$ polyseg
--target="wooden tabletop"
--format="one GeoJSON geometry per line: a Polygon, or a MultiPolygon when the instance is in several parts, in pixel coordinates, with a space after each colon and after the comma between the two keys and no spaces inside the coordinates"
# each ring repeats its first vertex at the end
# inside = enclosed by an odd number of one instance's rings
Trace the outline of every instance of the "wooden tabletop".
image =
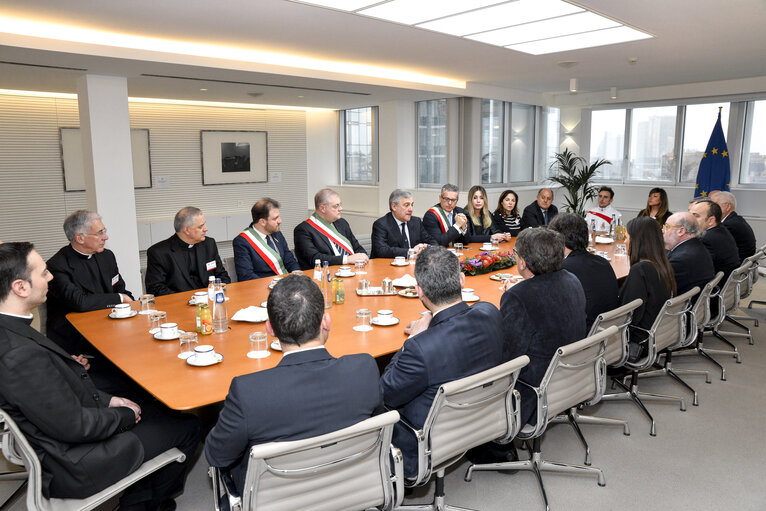
{"type": "MultiPolygon", "coordinates": [[[[233,377],[273,367],[281,360],[281,353],[270,349],[271,355],[262,359],[252,359],[245,357],[249,347],[249,336],[252,332],[265,331],[265,323],[248,323],[229,320],[229,332],[198,337],[199,344],[210,344],[225,357],[222,363],[207,367],[191,367],[178,357],[179,340],[157,341],[149,333],[149,317],[141,314],[125,319],[110,319],[107,309],[83,313],[71,313],[66,317],[96,348],[144,388],[170,408],[185,410],[223,401],[233,377]]],[[[378,287],[384,277],[394,279],[408,274],[414,277],[414,266],[398,267],[391,265],[392,259],[373,259],[366,267],[367,274],[344,278],[345,303],[328,309],[331,317],[331,331],[325,347],[335,357],[356,353],[368,353],[374,357],[393,353],[401,347],[406,337],[403,331],[404,325],[420,317],[419,313],[426,310],[419,299],[399,296],[357,296],[355,291],[359,280],[365,278],[378,287]],[[355,332],[355,310],[368,307],[374,314],[378,309],[391,309],[400,322],[393,326],[382,327],[374,326],[371,332],[355,332]]],[[[237,311],[252,305],[258,306],[268,298],[271,277],[227,285],[227,306],[229,318],[237,311]]],[[[156,298],[156,309],[168,312],[168,321],[177,323],[181,330],[195,331],[195,307],[187,305],[194,291],[190,291],[156,298]]],[[[501,295],[500,282],[488,278],[495,273],[466,277],[466,287],[474,288],[481,299],[499,306],[501,295]]],[[[630,269],[626,256],[612,257],[613,245],[597,245],[597,250],[609,252],[618,279],[625,277],[630,269]]],[[[467,256],[479,252],[480,244],[472,244],[465,252],[467,256]]],[[[501,244],[500,250],[512,250],[514,240],[501,244]]],[[[499,272],[518,274],[516,266],[499,272]]],[[[140,309],[138,302],[132,302],[133,309],[140,309]]]]}

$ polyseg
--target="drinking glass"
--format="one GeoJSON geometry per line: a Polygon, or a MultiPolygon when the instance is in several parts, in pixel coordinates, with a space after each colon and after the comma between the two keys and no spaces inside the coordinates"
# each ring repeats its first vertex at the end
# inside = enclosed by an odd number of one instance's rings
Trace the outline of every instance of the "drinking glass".
{"type": "Polygon", "coordinates": [[[194,332],[185,332],[180,335],[180,350],[177,358],[185,359],[184,360],[195,353],[195,349],[197,346],[197,334],[194,332]]]}
{"type": "Polygon", "coordinates": [[[152,294],[145,294],[139,297],[140,305],[140,309],[139,314],[146,315],[150,314],[155,308],[155,296],[152,294]]]}
{"type": "Polygon", "coordinates": [[[362,275],[367,273],[368,272],[364,271],[365,266],[365,262],[363,261],[356,261],[354,266],[356,275],[362,275]]]}
{"type": "Polygon", "coordinates": [[[357,309],[356,312],[356,326],[352,328],[356,331],[363,332],[372,330],[371,321],[371,311],[368,309],[357,309]]]}
{"type": "Polygon", "coordinates": [[[153,310],[149,316],[150,326],[149,333],[153,335],[160,331],[160,325],[166,322],[167,316],[166,312],[153,310]]]}
{"type": "Polygon", "coordinates": [[[246,357],[255,359],[268,357],[269,356],[267,336],[266,332],[254,332],[249,335],[250,343],[250,349],[246,357]]]}
{"type": "Polygon", "coordinates": [[[456,254],[462,254],[463,248],[463,244],[461,243],[454,243],[454,247],[456,254]]]}

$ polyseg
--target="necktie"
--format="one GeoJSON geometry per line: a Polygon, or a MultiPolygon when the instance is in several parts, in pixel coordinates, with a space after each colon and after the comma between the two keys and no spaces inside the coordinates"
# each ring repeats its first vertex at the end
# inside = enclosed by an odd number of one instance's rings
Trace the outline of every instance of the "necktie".
{"type": "Polygon", "coordinates": [[[401,232],[403,240],[404,240],[407,247],[408,248],[410,248],[409,243],[409,241],[406,234],[405,227],[406,225],[403,221],[401,224],[401,232]]]}
{"type": "Polygon", "coordinates": [[[267,235],[266,238],[267,244],[276,252],[278,252],[277,248],[271,236],[272,235],[267,235]]]}
{"type": "Polygon", "coordinates": [[[453,225],[454,223],[453,218],[453,214],[451,211],[448,215],[448,221],[449,225],[453,225]]]}
{"type": "Polygon", "coordinates": [[[542,210],[543,215],[544,219],[544,225],[548,225],[548,211],[546,210],[542,210]]]}

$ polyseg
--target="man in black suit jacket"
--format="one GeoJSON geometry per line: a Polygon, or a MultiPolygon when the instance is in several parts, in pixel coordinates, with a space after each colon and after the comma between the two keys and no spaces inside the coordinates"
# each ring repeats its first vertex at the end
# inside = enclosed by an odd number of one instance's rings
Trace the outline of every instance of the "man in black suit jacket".
{"type": "Polygon", "coordinates": [[[266,442],[295,440],[312,437],[347,427],[384,411],[376,361],[368,354],[349,355],[339,358],[332,357],[324,347],[330,331],[330,316],[325,312],[322,293],[310,278],[300,275],[291,275],[279,281],[270,294],[267,305],[269,319],[265,326],[270,335],[279,337],[284,356],[276,367],[234,378],[217,423],[210,432],[205,443],[205,453],[210,464],[221,468],[225,477],[232,476],[237,492],[242,493],[247,468],[249,447],[266,442]]]}
{"type": "Polygon", "coordinates": [[[412,216],[414,201],[411,193],[397,188],[391,194],[389,198],[390,212],[373,223],[372,232],[372,243],[371,258],[393,258],[399,256],[407,256],[410,248],[414,249],[418,253],[429,244],[435,244],[434,240],[425,229],[420,219],[412,216]]]}
{"type": "MultiPolygon", "coordinates": [[[[494,367],[509,359],[503,357],[503,329],[500,314],[494,305],[482,301],[470,307],[462,299],[461,290],[465,281],[457,257],[441,247],[432,246],[420,253],[415,266],[416,290],[423,304],[429,311],[423,318],[408,325],[407,330],[410,336],[385,369],[381,379],[386,407],[398,409],[402,418],[417,429],[422,427],[440,385],[494,367]]],[[[417,474],[417,442],[411,431],[400,424],[395,424],[393,442],[403,452],[405,477],[414,478],[417,474]]]]}
{"type": "Polygon", "coordinates": [[[215,239],[206,236],[207,228],[205,218],[200,209],[191,206],[181,209],[174,218],[175,235],[154,245],[147,250],[147,267],[145,280],[146,292],[158,296],[208,287],[209,277],[220,278],[223,283],[231,283],[230,278],[219,255],[215,239]]]}
{"type": "Polygon", "coordinates": [[[720,224],[722,214],[719,205],[709,199],[703,199],[692,202],[689,206],[689,211],[694,217],[702,232],[701,241],[710,254],[713,261],[714,273],[721,271],[724,273],[723,282],[728,278],[731,272],[739,266],[739,253],[735,240],[726,228],[720,224]]]}
{"type": "Polygon", "coordinates": [[[678,212],[670,216],[663,227],[663,234],[665,247],[668,251],[668,257],[674,272],[677,290],[676,295],[681,295],[696,286],[703,288],[715,275],[712,258],[702,242],[698,237],[700,233],[699,226],[693,216],[687,212],[678,212]]]}
{"type": "Polygon", "coordinates": [[[722,215],[723,219],[721,223],[732,235],[737,245],[740,261],[740,265],[747,258],[755,254],[756,250],[756,241],[754,233],[751,227],[744,218],[736,213],[736,198],[732,193],[724,191],[715,192],[710,195],[711,199],[718,204],[722,211],[722,215]]]}
{"type": "Polygon", "coordinates": [[[366,262],[368,258],[367,253],[353,234],[347,221],[341,217],[342,207],[340,196],[333,190],[326,188],[316,193],[314,198],[315,212],[310,218],[295,227],[294,232],[295,254],[301,269],[306,270],[313,268],[317,259],[323,262],[328,261],[330,265],[353,264],[358,261],[366,262]]]}
{"type": "Polygon", "coordinates": [[[422,220],[423,226],[430,236],[441,246],[447,246],[451,243],[460,243],[467,244],[471,242],[469,227],[468,216],[462,208],[456,206],[458,199],[458,187],[452,184],[445,184],[440,190],[439,203],[425,213],[422,220]]]}
{"type": "MultiPolygon", "coordinates": [[[[508,280],[504,284],[505,291],[501,298],[500,309],[503,319],[503,327],[507,360],[523,355],[529,356],[531,362],[522,369],[519,378],[530,385],[538,387],[555,352],[559,347],[583,339],[586,335],[586,301],[582,286],[576,277],[562,268],[564,253],[564,244],[559,234],[548,229],[535,228],[522,231],[517,238],[515,248],[519,273],[526,279],[514,285],[508,280]]],[[[537,400],[535,395],[527,386],[517,386],[521,394],[521,424],[537,424],[537,400]]]]}
{"type": "Polygon", "coordinates": [[[32,310],[45,301],[49,281],[54,278],[30,243],[7,243],[0,245],[0,363],[0,407],[12,416],[38,455],[42,468],[42,492],[45,497],[84,498],[98,492],[134,471],[145,461],[174,446],[187,454],[187,463],[173,463],[130,487],[120,499],[120,509],[175,509],[171,497],[182,489],[186,466],[197,447],[200,435],[197,418],[172,414],[152,407],[151,412],[128,399],[107,394],[97,389],[85,368],[57,345],[31,327],[32,310]]]}
{"type": "Polygon", "coordinates": [[[251,210],[253,222],[232,241],[235,260],[235,266],[238,280],[242,281],[278,275],[283,275],[296,270],[300,270],[300,266],[288,246],[286,240],[280,231],[281,220],[278,201],[270,198],[264,198],[254,204],[251,210]]]}
{"type": "Polygon", "coordinates": [[[576,276],[582,285],[586,300],[586,332],[590,330],[593,323],[599,314],[615,309],[618,305],[618,285],[615,273],[609,262],[604,258],[590,253],[586,250],[589,236],[588,226],[585,220],[576,214],[570,213],[563,213],[555,217],[549,226],[551,230],[561,233],[564,239],[564,255],[563,268],[576,276]]]}
{"type": "Polygon", "coordinates": [[[530,227],[547,226],[558,213],[557,207],[551,203],[554,197],[551,189],[547,188],[543,188],[538,191],[537,200],[524,208],[521,221],[521,230],[530,227]]]}

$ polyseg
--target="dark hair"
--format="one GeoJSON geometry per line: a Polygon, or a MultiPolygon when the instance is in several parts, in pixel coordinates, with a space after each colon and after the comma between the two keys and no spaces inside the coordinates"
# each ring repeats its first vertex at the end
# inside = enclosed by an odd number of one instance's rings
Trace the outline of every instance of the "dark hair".
{"type": "Polygon", "coordinates": [[[10,294],[13,282],[20,279],[26,281],[30,281],[30,268],[27,260],[29,255],[34,249],[34,244],[27,242],[12,242],[0,244],[0,301],[4,301],[10,294]]]}
{"type": "Polygon", "coordinates": [[[699,198],[692,201],[692,203],[703,203],[707,204],[708,208],[707,213],[707,217],[713,216],[715,219],[716,225],[720,224],[722,219],[722,211],[720,205],[708,198],[699,198]]]}
{"type": "Polygon", "coordinates": [[[518,194],[514,191],[509,189],[502,192],[499,198],[497,207],[495,213],[500,215],[503,217],[509,216],[514,218],[519,216],[518,207],[518,194]],[[510,214],[506,215],[505,211],[502,204],[503,200],[511,193],[516,199],[516,203],[513,208],[510,214]]]}
{"type": "Polygon", "coordinates": [[[434,305],[438,306],[452,302],[461,298],[460,272],[460,264],[456,255],[450,252],[443,247],[436,245],[431,245],[422,251],[417,258],[414,271],[415,277],[424,294],[434,305]]]}
{"type": "Polygon", "coordinates": [[[492,225],[492,218],[489,213],[487,194],[486,190],[481,185],[475,185],[470,188],[468,194],[468,203],[464,208],[470,217],[474,225],[479,225],[486,229],[492,225]],[[481,217],[477,216],[476,212],[473,206],[473,196],[477,191],[481,193],[484,199],[484,205],[480,213],[481,217]]]}
{"type": "Polygon", "coordinates": [[[563,237],[565,246],[572,251],[583,250],[587,248],[589,233],[586,221],[578,215],[573,213],[561,213],[554,217],[551,221],[548,228],[560,233],[563,237]]]}
{"type": "Polygon", "coordinates": [[[253,223],[257,223],[260,219],[264,219],[268,220],[271,210],[276,208],[277,210],[280,206],[276,200],[266,197],[255,203],[251,209],[251,214],[253,221],[253,223]]]}
{"type": "Polygon", "coordinates": [[[599,189],[599,193],[603,191],[609,192],[610,196],[610,200],[614,198],[614,192],[612,188],[608,186],[601,186],[599,189]]]}
{"type": "Polygon", "coordinates": [[[662,231],[660,224],[647,216],[642,216],[630,220],[626,227],[630,241],[628,249],[629,260],[631,266],[643,260],[651,262],[657,271],[662,281],[671,295],[675,295],[676,287],[674,273],[666,253],[662,231]]]}
{"type": "MultiPolygon", "coordinates": [[[[655,193],[660,193],[660,203],[657,215],[656,216],[658,223],[663,223],[663,219],[666,214],[669,210],[669,203],[667,194],[665,190],[661,188],[656,187],[651,189],[648,195],[650,196],[655,193]]],[[[647,204],[645,208],[639,212],[639,216],[651,216],[651,208],[648,203],[650,199],[647,199],[647,204]]]]}
{"type": "Polygon", "coordinates": [[[324,313],[324,301],[322,293],[313,280],[304,275],[289,275],[278,282],[274,287],[267,300],[267,308],[270,324],[281,343],[300,345],[317,337],[320,333],[321,323],[324,313]]]}
{"type": "Polygon", "coordinates": [[[515,245],[515,249],[519,256],[523,258],[529,270],[535,275],[539,275],[561,270],[564,257],[564,247],[563,236],[557,232],[544,227],[523,229],[519,234],[515,245]]]}

